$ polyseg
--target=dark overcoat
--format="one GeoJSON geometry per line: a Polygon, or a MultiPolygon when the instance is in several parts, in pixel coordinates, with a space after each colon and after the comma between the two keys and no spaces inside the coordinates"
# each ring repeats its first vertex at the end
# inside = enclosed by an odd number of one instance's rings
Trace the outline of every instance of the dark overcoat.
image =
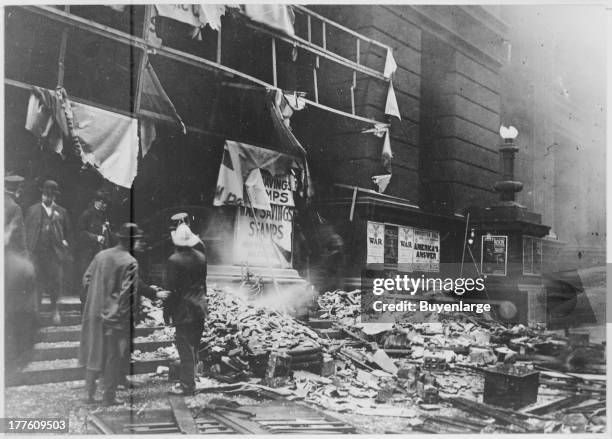
{"type": "MultiPolygon", "coordinates": [[[[64,245],[62,241],[70,242],[70,221],[66,210],[53,202],[51,219],[52,231],[52,243],[54,251],[58,258],[62,261],[67,262],[71,259],[69,248],[64,245]]],[[[31,206],[27,211],[25,222],[27,245],[30,255],[35,252],[39,239],[43,216],[46,214],[41,201],[31,206]]]]}
{"type": "Polygon", "coordinates": [[[79,353],[79,363],[89,371],[101,371],[104,363],[103,350],[104,328],[105,323],[112,326],[124,327],[130,324],[132,308],[137,287],[137,281],[138,265],[136,259],[126,250],[117,246],[102,251],[97,254],[89,266],[83,278],[83,287],[88,291],[83,311],[81,337],[79,353]]]}
{"type": "Polygon", "coordinates": [[[93,258],[95,254],[104,249],[111,247],[111,237],[109,231],[104,232],[104,224],[108,222],[108,216],[106,212],[97,209],[91,205],[79,218],[77,226],[78,234],[78,252],[79,258],[88,264],[93,258]],[[98,243],[98,235],[104,236],[106,240],[104,244],[98,243]]]}
{"type": "Polygon", "coordinates": [[[206,289],[207,265],[205,254],[192,248],[178,248],[168,259],[166,267],[166,287],[171,293],[165,303],[165,315],[170,316],[175,325],[188,324],[205,318],[207,312],[206,289]]]}

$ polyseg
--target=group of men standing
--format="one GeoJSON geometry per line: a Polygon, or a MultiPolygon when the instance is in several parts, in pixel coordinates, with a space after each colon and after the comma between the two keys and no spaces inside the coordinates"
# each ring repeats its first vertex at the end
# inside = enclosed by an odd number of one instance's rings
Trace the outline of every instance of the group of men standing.
{"type": "Polygon", "coordinates": [[[19,176],[12,175],[5,178],[5,251],[20,255],[33,265],[35,285],[28,293],[34,296],[32,301],[36,312],[40,311],[43,295],[48,294],[51,307],[53,324],[61,324],[58,301],[67,284],[67,272],[66,267],[76,259],[77,277],[81,278],[89,263],[97,252],[112,245],[112,237],[106,210],[109,200],[108,194],[103,191],[96,192],[92,206],[85,210],[79,218],[75,235],[72,228],[68,212],[56,202],[60,192],[58,183],[53,180],[47,180],[42,184],[40,201],[28,207],[23,216],[21,207],[18,202],[24,179],[19,176]]]}
{"type": "Polygon", "coordinates": [[[41,200],[27,208],[24,216],[19,201],[24,181],[23,177],[10,175],[5,178],[5,222],[4,226],[5,246],[5,276],[6,334],[5,341],[12,365],[19,365],[23,356],[32,346],[37,325],[43,293],[47,293],[50,299],[53,322],[59,324],[60,320],[58,305],[58,299],[64,287],[64,265],[71,259],[70,236],[71,230],[68,215],[65,209],[55,202],[59,192],[59,185],[53,180],[46,180],[42,186],[41,200]]]}
{"type": "Polygon", "coordinates": [[[170,392],[180,395],[192,395],[195,389],[195,380],[200,342],[207,310],[206,293],[207,265],[205,255],[194,247],[202,242],[194,235],[186,224],[181,224],[171,234],[176,250],[168,260],[166,268],[166,290],[146,285],[139,276],[138,263],[132,254],[140,246],[143,233],[135,223],[125,223],[117,234],[119,242],[116,246],[99,252],[86,270],[83,281],[86,292],[79,360],[86,370],[87,402],[95,403],[96,379],[103,374],[104,382],[103,405],[122,404],[115,398],[118,385],[130,386],[126,376],[129,369],[131,338],[140,304],[140,295],[153,300],[159,299],[164,301],[164,313],[176,329],[176,345],[180,360],[179,382],[170,392]]]}
{"type": "MultiPolygon", "coordinates": [[[[116,233],[112,233],[106,212],[109,198],[105,192],[97,192],[92,206],[79,217],[76,248],[73,254],[71,227],[67,211],[56,203],[60,188],[55,181],[50,180],[43,182],[41,201],[28,208],[24,220],[17,199],[22,178],[13,176],[5,178],[5,269],[7,273],[7,297],[17,297],[21,294],[35,299],[35,304],[26,309],[39,311],[43,292],[47,292],[50,298],[53,323],[61,323],[58,300],[64,285],[64,267],[76,256],[82,279],[81,297],[83,313],[79,361],[86,371],[87,402],[95,402],[96,380],[101,375],[104,380],[103,405],[112,405],[122,403],[115,398],[118,385],[129,386],[128,379],[133,330],[140,306],[140,296],[162,301],[168,322],[176,327],[176,345],[180,360],[180,381],[170,392],[181,395],[191,395],[194,390],[200,340],[206,315],[206,285],[207,267],[205,254],[196,248],[203,248],[203,244],[186,223],[181,223],[170,234],[176,250],[169,258],[166,267],[166,289],[148,286],[140,276],[138,264],[134,254],[142,248],[143,231],[134,223],[124,223],[116,233]],[[13,265],[19,265],[21,270],[15,270],[13,265]]],[[[10,332],[16,337],[19,333],[19,328],[10,332]]]]}

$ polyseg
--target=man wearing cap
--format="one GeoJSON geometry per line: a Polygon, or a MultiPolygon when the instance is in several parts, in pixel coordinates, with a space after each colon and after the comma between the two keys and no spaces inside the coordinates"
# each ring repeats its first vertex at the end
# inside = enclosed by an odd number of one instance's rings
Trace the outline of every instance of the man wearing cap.
{"type": "MultiPolygon", "coordinates": [[[[110,224],[107,209],[110,199],[109,195],[106,191],[98,190],[95,195],[92,206],[85,210],[78,220],[77,226],[78,236],[78,248],[77,250],[79,267],[78,272],[79,283],[93,258],[100,251],[108,248],[112,246],[110,224]]],[[[85,300],[85,291],[81,290],[81,303],[84,304],[85,300]]]]}
{"type": "Polygon", "coordinates": [[[4,219],[4,230],[5,250],[14,252],[23,255],[26,253],[26,240],[24,220],[21,208],[17,202],[24,181],[23,177],[16,175],[5,176],[5,189],[4,210],[5,214],[4,219]]]}
{"type": "Polygon", "coordinates": [[[70,224],[66,210],[55,202],[56,198],[59,193],[59,186],[54,180],[46,180],[42,188],[42,201],[31,206],[26,213],[25,225],[27,242],[27,248],[32,258],[35,267],[37,282],[37,306],[40,306],[43,290],[49,294],[51,303],[54,324],[60,324],[60,316],[57,302],[64,284],[64,264],[70,260],[69,236],[70,232],[70,224]]]}
{"type": "Polygon", "coordinates": [[[131,341],[132,325],[139,308],[139,294],[153,299],[166,299],[168,292],[156,291],[141,282],[138,273],[138,264],[132,253],[139,246],[143,233],[135,223],[124,223],[117,234],[119,243],[115,246],[97,253],[88,268],[83,278],[83,286],[87,291],[83,314],[81,339],[79,353],[79,363],[86,368],[86,379],[87,401],[93,404],[96,387],[96,380],[102,371],[104,375],[104,386],[103,405],[122,404],[115,398],[117,387],[125,376],[125,363],[128,358],[131,341]]]}
{"type": "Polygon", "coordinates": [[[171,234],[176,250],[168,259],[166,267],[166,287],[171,292],[165,303],[165,311],[170,317],[176,329],[176,338],[175,342],[180,359],[179,383],[172,389],[170,393],[181,395],[192,395],[195,389],[195,372],[197,367],[199,346],[207,310],[206,289],[207,264],[205,254],[193,248],[201,242],[198,236],[192,233],[187,224],[179,224],[171,234]]]}

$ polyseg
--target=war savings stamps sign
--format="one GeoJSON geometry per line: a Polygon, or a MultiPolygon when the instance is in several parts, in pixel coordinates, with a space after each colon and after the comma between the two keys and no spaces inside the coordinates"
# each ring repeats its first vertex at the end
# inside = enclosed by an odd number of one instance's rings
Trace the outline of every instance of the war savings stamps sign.
{"type": "Polygon", "coordinates": [[[287,268],[291,266],[292,241],[292,225],[294,206],[293,196],[288,176],[279,176],[271,177],[266,173],[262,173],[264,184],[270,200],[271,212],[254,208],[255,216],[253,218],[252,209],[247,206],[238,206],[235,223],[234,256],[234,263],[240,265],[247,262],[250,266],[256,266],[280,268],[287,268]]]}

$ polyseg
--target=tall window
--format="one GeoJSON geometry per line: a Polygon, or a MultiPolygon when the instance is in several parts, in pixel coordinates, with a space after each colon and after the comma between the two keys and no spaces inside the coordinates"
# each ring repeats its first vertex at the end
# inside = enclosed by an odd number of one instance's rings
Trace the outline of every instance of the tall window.
{"type": "Polygon", "coordinates": [[[523,275],[540,275],[542,271],[542,242],[540,239],[532,237],[523,237],[523,275]]]}

